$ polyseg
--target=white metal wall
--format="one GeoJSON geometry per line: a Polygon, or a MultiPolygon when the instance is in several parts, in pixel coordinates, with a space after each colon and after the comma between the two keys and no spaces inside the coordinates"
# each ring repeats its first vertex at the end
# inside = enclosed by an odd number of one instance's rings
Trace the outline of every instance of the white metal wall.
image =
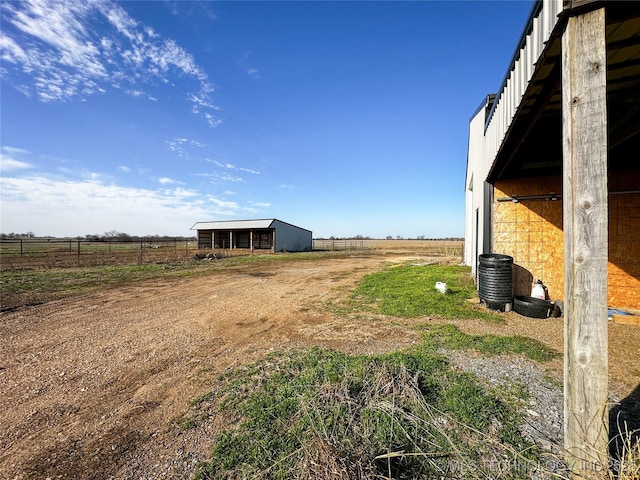
{"type": "Polygon", "coordinates": [[[489,167],[486,161],[485,152],[484,129],[487,104],[484,103],[470,122],[467,169],[467,182],[465,196],[466,205],[465,216],[465,264],[472,266],[473,275],[475,273],[477,254],[490,251],[490,237],[491,205],[487,197],[487,189],[491,187],[485,181],[489,167]]]}
{"type": "Polygon", "coordinates": [[[295,252],[312,250],[312,232],[277,220],[270,225],[275,229],[274,249],[276,252],[285,251],[295,252]]]}
{"type": "Polygon", "coordinates": [[[534,73],[537,61],[542,54],[563,9],[563,0],[542,0],[542,8],[534,18],[521,46],[489,113],[488,124],[485,108],[480,108],[470,122],[469,131],[469,139],[465,193],[466,210],[465,215],[465,253],[464,262],[472,267],[474,276],[477,256],[482,253],[491,253],[491,205],[493,188],[486,181],[489,172],[494,164],[499,148],[504,140],[520,102],[534,73]]]}

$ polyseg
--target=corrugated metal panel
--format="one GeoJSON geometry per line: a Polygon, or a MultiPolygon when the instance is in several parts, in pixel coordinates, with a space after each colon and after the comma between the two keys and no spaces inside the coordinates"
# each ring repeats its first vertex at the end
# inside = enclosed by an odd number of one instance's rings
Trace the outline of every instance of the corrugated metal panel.
{"type": "Polygon", "coordinates": [[[276,231],[275,238],[275,251],[308,251],[312,250],[312,232],[278,220],[275,220],[273,225],[276,231]]]}
{"type": "Polygon", "coordinates": [[[261,219],[259,220],[245,220],[223,221],[198,222],[191,227],[191,230],[217,230],[254,229],[266,229],[271,227],[275,219],[261,219]]]}
{"type": "Polygon", "coordinates": [[[563,9],[563,0],[538,0],[534,4],[528,21],[496,99],[493,107],[487,118],[485,125],[485,136],[487,140],[487,154],[493,160],[495,159],[514,117],[535,70],[537,60],[543,52],[539,51],[541,43],[548,41],[558,22],[558,17],[563,9]]]}

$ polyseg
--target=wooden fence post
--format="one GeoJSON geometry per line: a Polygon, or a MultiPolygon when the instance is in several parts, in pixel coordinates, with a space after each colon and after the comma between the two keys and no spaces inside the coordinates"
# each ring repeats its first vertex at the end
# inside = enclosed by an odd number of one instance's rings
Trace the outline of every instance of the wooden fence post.
{"type": "Polygon", "coordinates": [[[607,290],[608,232],[606,62],[605,7],[569,18],[562,40],[563,188],[563,214],[565,281],[564,443],[567,463],[573,478],[600,478],[606,474],[608,462],[608,359],[607,290]]]}

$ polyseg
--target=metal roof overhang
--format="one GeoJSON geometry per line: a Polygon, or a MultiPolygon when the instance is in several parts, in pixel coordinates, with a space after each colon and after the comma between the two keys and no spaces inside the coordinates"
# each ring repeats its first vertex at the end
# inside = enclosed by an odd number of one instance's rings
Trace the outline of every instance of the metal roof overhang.
{"type": "MultiPolygon", "coordinates": [[[[562,151],[561,54],[562,32],[566,23],[566,17],[558,25],[537,65],[533,76],[522,98],[511,125],[497,155],[487,179],[491,184],[500,179],[522,178],[562,174],[562,151]]],[[[608,138],[609,170],[640,169],[640,2],[574,2],[574,7],[567,9],[562,13],[568,15],[575,14],[586,8],[606,7],[608,138]]]]}
{"type": "Polygon", "coordinates": [[[275,220],[276,219],[261,219],[259,220],[245,220],[223,221],[198,222],[191,227],[191,230],[238,230],[261,229],[270,229],[275,220]]]}

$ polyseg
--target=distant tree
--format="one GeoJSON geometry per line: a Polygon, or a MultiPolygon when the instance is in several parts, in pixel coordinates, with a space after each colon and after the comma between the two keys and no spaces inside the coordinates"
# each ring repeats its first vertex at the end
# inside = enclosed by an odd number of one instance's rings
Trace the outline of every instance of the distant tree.
{"type": "Polygon", "coordinates": [[[119,241],[131,241],[132,237],[128,234],[123,232],[119,232],[115,230],[111,230],[111,231],[106,232],[102,235],[106,240],[119,241]]]}
{"type": "Polygon", "coordinates": [[[400,235],[399,235],[396,237],[398,240],[402,240],[404,238],[400,235]]]}
{"type": "Polygon", "coordinates": [[[3,233],[1,235],[2,238],[10,239],[25,238],[34,238],[35,236],[34,232],[20,233],[11,232],[7,234],[3,233]]]}

